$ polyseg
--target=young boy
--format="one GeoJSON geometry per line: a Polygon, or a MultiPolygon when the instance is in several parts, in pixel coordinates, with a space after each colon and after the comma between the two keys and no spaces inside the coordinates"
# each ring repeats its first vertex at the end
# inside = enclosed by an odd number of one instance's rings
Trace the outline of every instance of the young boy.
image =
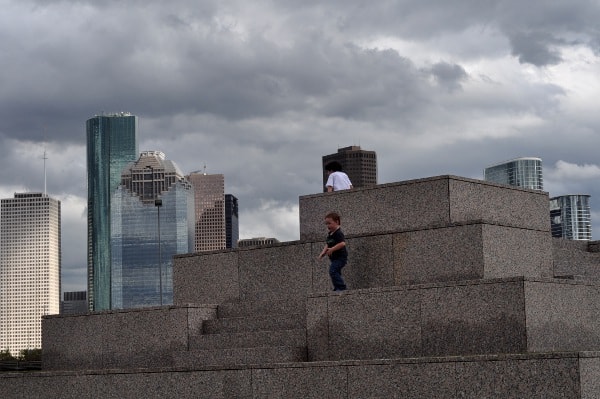
{"type": "Polygon", "coordinates": [[[325,217],[325,223],[329,232],[326,239],[326,244],[319,256],[321,260],[325,255],[329,256],[331,262],[329,272],[334,287],[334,291],[341,291],[346,290],[346,285],[341,274],[341,270],[347,263],[348,252],[346,247],[345,238],[340,228],[340,216],[334,212],[330,212],[325,217]]]}

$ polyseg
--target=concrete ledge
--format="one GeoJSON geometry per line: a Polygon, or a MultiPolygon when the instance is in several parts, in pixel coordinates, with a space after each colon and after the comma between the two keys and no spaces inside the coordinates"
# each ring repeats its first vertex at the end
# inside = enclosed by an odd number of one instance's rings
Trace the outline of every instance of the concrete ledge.
{"type": "Polygon", "coordinates": [[[361,399],[370,397],[435,398],[479,397],[494,398],[518,397],[523,398],[575,398],[590,399],[600,397],[600,354],[596,352],[566,352],[551,354],[529,354],[450,357],[402,358],[379,360],[274,364],[259,364],[248,366],[167,368],[105,371],[10,373],[0,374],[0,388],[4,399],[31,397],[43,398],[78,397],[158,398],[165,397],[190,398],[206,397],[215,398],[278,398],[302,399],[312,397],[361,399]]]}

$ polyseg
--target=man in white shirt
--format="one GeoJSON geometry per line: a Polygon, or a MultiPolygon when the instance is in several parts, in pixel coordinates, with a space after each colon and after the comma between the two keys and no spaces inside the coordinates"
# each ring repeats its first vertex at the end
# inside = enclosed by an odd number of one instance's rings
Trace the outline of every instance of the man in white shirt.
{"type": "Polygon", "coordinates": [[[346,173],[342,172],[342,167],[340,163],[336,161],[332,161],[325,166],[326,173],[328,174],[328,179],[326,183],[327,192],[337,191],[341,190],[352,189],[353,187],[351,182],[349,178],[346,173]]]}

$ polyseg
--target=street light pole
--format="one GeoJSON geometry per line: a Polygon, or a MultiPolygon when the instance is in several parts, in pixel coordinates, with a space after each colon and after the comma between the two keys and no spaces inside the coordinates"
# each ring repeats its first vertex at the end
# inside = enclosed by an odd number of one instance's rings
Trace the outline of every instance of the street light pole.
{"type": "Polygon", "coordinates": [[[159,278],[160,300],[160,305],[163,306],[163,300],[162,277],[162,259],[161,246],[160,223],[160,209],[162,205],[162,199],[155,198],[155,206],[157,207],[158,223],[158,248],[159,270],[159,278]]]}

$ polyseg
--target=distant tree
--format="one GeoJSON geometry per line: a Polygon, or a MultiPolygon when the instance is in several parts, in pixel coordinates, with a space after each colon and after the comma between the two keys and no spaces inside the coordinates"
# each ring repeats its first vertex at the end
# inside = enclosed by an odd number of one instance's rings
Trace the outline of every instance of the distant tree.
{"type": "Polygon", "coordinates": [[[11,354],[9,349],[5,349],[0,351],[0,360],[16,360],[11,354]]]}
{"type": "Polygon", "coordinates": [[[24,349],[19,352],[18,360],[25,361],[41,361],[42,350],[38,348],[34,348],[36,349],[24,349]]]}

